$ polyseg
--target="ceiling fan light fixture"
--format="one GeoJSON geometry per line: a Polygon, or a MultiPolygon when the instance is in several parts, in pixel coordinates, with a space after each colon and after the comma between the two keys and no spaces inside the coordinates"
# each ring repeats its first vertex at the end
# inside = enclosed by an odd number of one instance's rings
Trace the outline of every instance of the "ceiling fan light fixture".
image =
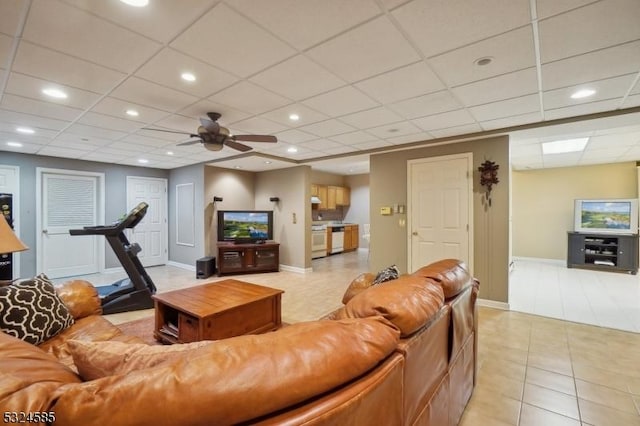
{"type": "Polygon", "coordinates": [[[219,151],[223,149],[223,144],[213,143],[206,143],[205,141],[204,146],[205,148],[210,151],[215,151],[213,152],[219,151]]]}

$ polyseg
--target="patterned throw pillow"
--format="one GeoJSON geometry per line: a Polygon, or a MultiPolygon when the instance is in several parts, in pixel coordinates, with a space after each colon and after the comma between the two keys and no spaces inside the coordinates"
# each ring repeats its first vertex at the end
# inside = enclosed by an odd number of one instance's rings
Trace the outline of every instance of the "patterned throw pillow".
{"type": "Polygon", "coordinates": [[[0,327],[2,331],[32,344],[37,345],[53,337],[74,323],[74,319],[56,293],[53,285],[45,275],[42,274],[34,278],[0,288],[0,327]]]}
{"type": "Polygon", "coordinates": [[[399,277],[400,272],[397,266],[394,264],[380,271],[376,276],[371,285],[376,285],[384,282],[396,279],[399,277]]]}

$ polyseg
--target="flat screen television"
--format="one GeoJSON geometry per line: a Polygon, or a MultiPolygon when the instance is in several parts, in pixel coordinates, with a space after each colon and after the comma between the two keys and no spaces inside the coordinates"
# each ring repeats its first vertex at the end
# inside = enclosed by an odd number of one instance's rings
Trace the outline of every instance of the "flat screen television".
{"type": "Polygon", "coordinates": [[[575,214],[575,232],[592,233],[635,234],[638,232],[638,199],[577,199],[574,206],[575,214]]]}
{"type": "Polygon", "coordinates": [[[218,213],[218,241],[249,242],[260,242],[273,239],[273,212],[264,210],[220,210],[218,213]]]}

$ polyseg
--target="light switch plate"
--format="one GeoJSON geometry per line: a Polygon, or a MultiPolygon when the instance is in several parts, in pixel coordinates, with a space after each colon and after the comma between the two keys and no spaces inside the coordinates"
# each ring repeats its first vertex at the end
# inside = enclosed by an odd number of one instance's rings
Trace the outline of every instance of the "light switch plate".
{"type": "Polygon", "coordinates": [[[383,215],[390,215],[392,214],[392,210],[390,206],[389,208],[388,206],[386,207],[381,207],[380,210],[380,214],[383,215]]]}

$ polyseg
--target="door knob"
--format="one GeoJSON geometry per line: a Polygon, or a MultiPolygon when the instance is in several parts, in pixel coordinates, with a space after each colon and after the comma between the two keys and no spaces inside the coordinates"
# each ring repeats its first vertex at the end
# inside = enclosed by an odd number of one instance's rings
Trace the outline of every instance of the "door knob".
{"type": "Polygon", "coordinates": [[[413,231],[412,234],[412,235],[417,236],[418,234],[418,232],[417,231],[413,231]]]}
{"type": "Polygon", "coordinates": [[[47,229],[43,229],[42,232],[44,234],[48,234],[48,230],[47,229]]]}

